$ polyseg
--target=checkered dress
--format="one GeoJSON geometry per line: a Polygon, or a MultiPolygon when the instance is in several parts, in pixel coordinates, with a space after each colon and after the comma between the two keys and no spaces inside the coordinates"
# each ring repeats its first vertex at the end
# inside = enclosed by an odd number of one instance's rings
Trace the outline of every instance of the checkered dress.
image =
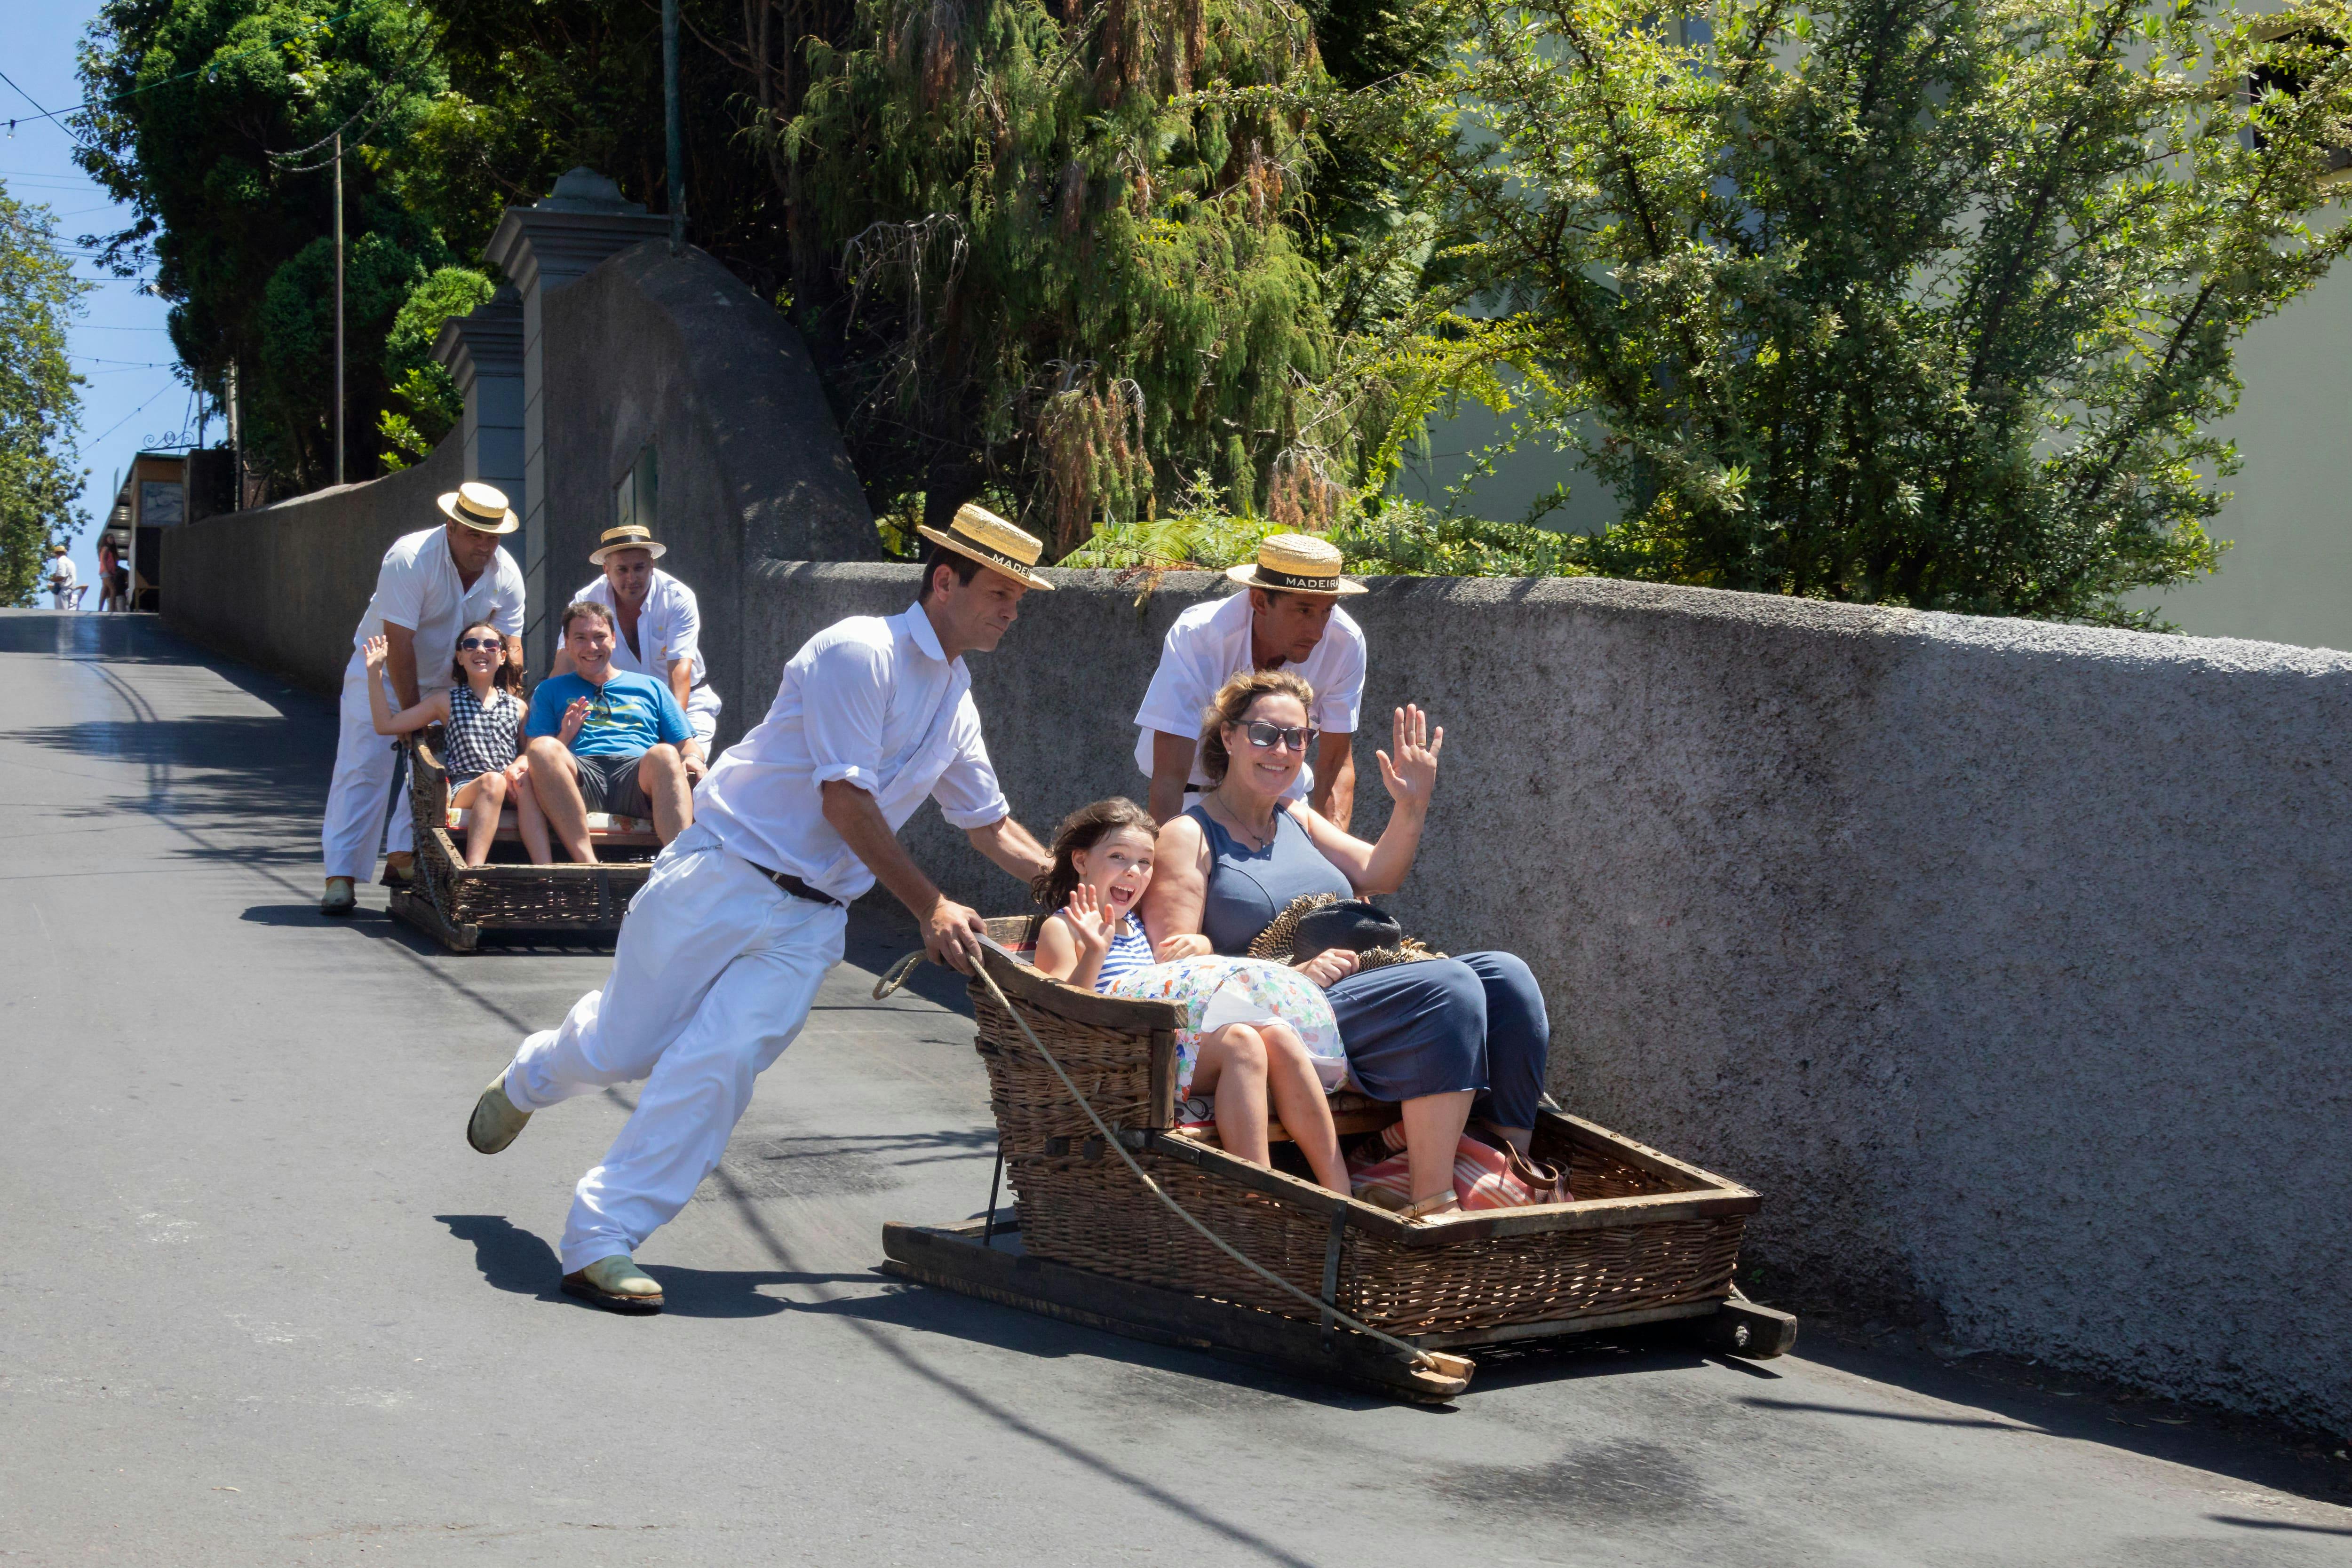
{"type": "Polygon", "coordinates": [[[503,688],[493,687],[487,706],[477,701],[469,684],[453,686],[449,695],[450,719],[446,727],[448,771],[453,779],[461,779],[506,768],[517,756],[519,729],[524,708],[520,700],[503,688]]]}

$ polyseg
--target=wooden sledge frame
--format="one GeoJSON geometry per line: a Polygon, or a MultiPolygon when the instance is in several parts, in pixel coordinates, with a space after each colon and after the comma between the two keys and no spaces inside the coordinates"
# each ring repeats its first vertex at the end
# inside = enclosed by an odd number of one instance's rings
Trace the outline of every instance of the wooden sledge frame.
{"type": "Polygon", "coordinates": [[[464,856],[446,826],[448,787],[446,772],[425,730],[402,737],[410,764],[409,802],[416,842],[415,865],[409,882],[390,883],[388,913],[457,952],[474,953],[485,930],[516,930],[607,937],[616,936],[629,901],[650,875],[651,861],[621,861],[595,863],[464,865],[464,856]],[[572,913],[553,913],[540,907],[520,917],[494,913],[487,918],[468,919],[477,903],[488,907],[521,902],[555,904],[572,913]],[[471,901],[457,893],[460,884],[483,895],[471,901]]]}
{"type": "MultiPolygon", "coordinates": [[[[1126,1281],[988,1244],[994,1239],[1018,1235],[1017,1211],[1011,1217],[930,1228],[892,1221],[884,1225],[885,1274],[1149,1343],[1205,1351],[1228,1360],[1362,1388],[1418,1404],[1445,1404],[1465,1392],[1475,1374],[1475,1360],[1453,1356],[1437,1370],[1417,1369],[1399,1353],[1362,1335],[1207,1298],[1126,1281]]],[[[1736,1293],[1726,1299],[1456,1333],[1400,1336],[1426,1352],[1454,1352],[1675,1322],[1685,1322],[1708,1352],[1743,1359],[1770,1359],[1793,1348],[1799,1325],[1793,1315],[1746,1301],[1736,1293]]]]}

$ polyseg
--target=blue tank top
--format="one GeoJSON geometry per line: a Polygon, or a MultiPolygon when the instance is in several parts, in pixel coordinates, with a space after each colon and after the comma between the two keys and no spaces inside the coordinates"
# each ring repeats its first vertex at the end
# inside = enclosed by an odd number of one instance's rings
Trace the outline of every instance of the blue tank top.
{"type": "Polygon", "coordinates": [[[1200,803],[1184,813],[1200,823],[1213,856],[1202,914],[1202,930],[1217,953],[1237,956],[1295,898],[1327,892],[1344,899],[1355,896],[1348,877],[1318,851],[1286,804],[1276,811],[1274,841],[1264,850],[1252,850],[1223,829],[1200,803]]]}
{"type": "Polygon", "coordinates": [[[1123,924],[1123,929],[1115,936],[1098,968],[1095,989],[1107,993],[1115,980],[1129,973],[1150,967],[1156,961],[1151,947],[1138,918],[1130,915],[1123,924]]]}

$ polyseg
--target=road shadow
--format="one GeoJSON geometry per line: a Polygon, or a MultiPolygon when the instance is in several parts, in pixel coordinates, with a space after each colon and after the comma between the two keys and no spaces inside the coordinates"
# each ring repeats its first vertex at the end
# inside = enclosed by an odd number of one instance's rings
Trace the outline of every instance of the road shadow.
{"type": "MultiPolygon", "coordinates": [[[[867,1276],[780,1270],[713,1270],[649,1263],[644,1270],[663,1285],[666,1314],[698,1318],[735,1319],[772,1316],[793,1308],[794,1302],[762,1291],[770,1287],[828,1285],[864,1281],[867,1276]]],[[[543,1239],[499,1215],[441,1214],[434,1217],[455,1239],[473,1246],[475,1265],[490,1288],[550,1303],[602,1311],[561,1292],[562,1270],[556,1250],[543,1239]]]]}
{"type": "MultiPolygon", "coordinates": [[[[1761,1410],[1790,1409],[1864,1422],[1927,1424],[2050,1435],[2197,1469],[2267,1489],[2342,1507],[2352,1506],[2352,1467],[2331,1456],[2345,1441],[2259,1419],[2187,1405],[1994,1355],[1948,1360],[1900,1344],[1858,1345],[1826,1332],[1813,1332],[1799,1343],[1804,1359],[1957,1407],[1950,1416],[1920,1415],[1859,1404],[1787,1401],[1759,1391],[1742,1401],[1761,1410]]],[[[2270,1521],[2230,1520],[2251,1527],[2270,1521]]]]}

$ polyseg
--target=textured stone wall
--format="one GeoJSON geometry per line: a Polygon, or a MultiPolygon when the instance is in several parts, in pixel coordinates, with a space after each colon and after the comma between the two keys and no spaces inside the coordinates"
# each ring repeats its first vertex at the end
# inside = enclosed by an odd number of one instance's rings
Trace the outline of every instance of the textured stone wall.
{"type": "Polygon", "coordinates": [[[464,479],[460,442],[447,439],[425,462],[380,480],[323,490],[254,511],[223,514],[162,531],[162,616],[168,626],[193,641],[284,676],[295,684],[323,694],[339,693],[358,622],[371,598],[383,552],[398,537],[444,523],[435,500],[464,479]]]}
{"type": "MultiPolygon", "coordinates": [[[[1958,1340],[2109,1373],[2160,1388],[2352,1427],[2352,1311],[2339,1284],[2352,1274],[2352,977],[2344,890],[2352,883],[2352,655],[2268,644],[2115,632],[1601,581],[1385,580],[1350,605],[1370,637],[1370,712],[1419,699],[1447,728],[1438,800],[1418,867],[1391,907],[1439,946],[1516,949],[1544,982],[1557,1030],[1552,1087],[1575,1110],[1759,1187],[1768,1199],[1750,1248],[1785,1291],[1873,1308],[1926,1308],[1958,1340]]],[[[1136,589],[1071,572],[1058,593],[1029,595],[1003,649],[970,662],[992,753],[1017,814],[1042,833],[1065,811],[1108,792],[1142,794],[1129,720],[1174,613],[1224,587],[1208,576],[1171,576],[1139,611],[1136,589]]],[[[746,664],[772,674],[807,635],[842,614],[897,612],[913,598],[912,568],[769,563],[748,601],[746,664]]],[[[1024,896],[925,808],[905,836],[956,896],[1006,913],[1024,896]]],[[[1385,742],[1383,716],[1358,742],[1360,831],[1386,818],[1371,748],[1385,742]]]]}

